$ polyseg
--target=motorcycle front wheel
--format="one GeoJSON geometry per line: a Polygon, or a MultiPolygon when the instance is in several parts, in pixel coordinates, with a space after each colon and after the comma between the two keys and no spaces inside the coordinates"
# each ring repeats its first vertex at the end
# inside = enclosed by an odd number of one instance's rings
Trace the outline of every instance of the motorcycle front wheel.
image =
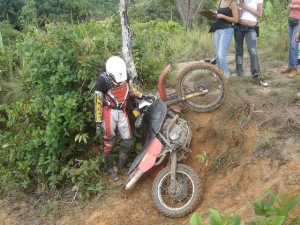
{"type": "Polygon", "coordinates": [[[154,181],[152,188],[152,197],[156,206],[158,211],[169,217],[181,217],[193,211],[200,201],[201,199],[201,188],[200,183],[198,177],[192,169],[186,165],[178,164],[176,170],[176,180],[175,191],[171,191],[171,167],[169,166],[165,167],[157,176],[154,181]]]}
{"type": "Polygon", "coordinates": [[[200,112],[208,112],[213,110],[219,107],[223,103],[227,96],[228,92],[228,83],[227,79],[222,71],[216,66],[209,63],[201,62],[196,62],[189,65],[182,69],[178,77],[178,81],[177,83],[176,90],[178,97],[182,97],[199,92],[205,93],[188,99],[182,102],[191,109],[200,112]]]}

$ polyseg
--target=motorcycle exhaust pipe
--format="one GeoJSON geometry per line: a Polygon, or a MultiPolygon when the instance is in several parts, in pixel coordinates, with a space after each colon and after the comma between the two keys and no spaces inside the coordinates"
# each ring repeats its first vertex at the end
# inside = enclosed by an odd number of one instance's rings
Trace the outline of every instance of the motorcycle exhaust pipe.
{"type": "Polygon", "coordinates": [[[143,174],[143,172],[142,172],[138,169],[137,169],[134,175],[130,181],[126,184],[125,189],[126,190],[128,190],[132,188],[134,184],[138,181],[143,174]]]}

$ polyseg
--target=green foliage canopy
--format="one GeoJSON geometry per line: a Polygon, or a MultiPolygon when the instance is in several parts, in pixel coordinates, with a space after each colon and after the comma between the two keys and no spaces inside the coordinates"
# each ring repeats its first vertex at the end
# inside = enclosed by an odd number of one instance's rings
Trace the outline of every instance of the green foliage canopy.
{"type": "MultiPolygon", "coordinates": [[[[0,186],[12,180],[24,189],[34,185],[39,185],[44,188],[56,189],[64,184],[74,184],[73,190],[78,190],[78,181],[81,188],[80,192],[89,195],[90,190],[100,190],[99,179],[99,171],[102,159],[97,156],[88,163],[87,153],[97,142],[95,138],[93,108],[94,86],[97,75],[104,69],[106,59],[112,55],[121,55],[122,44],[119,18],[112,18],[99,22],[92,21],[84,24],[53,23],[46,25],[45,30],[41,30],[34,28],[28,29],[16,46],[22,63],[20,73],[25,91],[30,93],[31,99],[5,105],[0,105],[0,124],[1,128],[0,137],[0,173],[5,175],[0,178],[0,186]],[[82,163],[78,164],[76,159],[80,159],[82,163]]],[[[167,60],[171,60],[171,49],[166,45],[167,39],[172,33],[181,32],[181,27],[173,22],[167,23],[160,20],[142,24],[133,22],[132,27],[135,61],[140,74],[149,88],[156,84],[157,79],[167,60]]]]}

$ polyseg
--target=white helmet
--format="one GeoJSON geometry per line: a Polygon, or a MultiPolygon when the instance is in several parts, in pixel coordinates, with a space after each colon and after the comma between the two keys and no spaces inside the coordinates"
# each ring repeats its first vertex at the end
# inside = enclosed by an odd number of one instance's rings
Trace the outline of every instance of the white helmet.
{"type": "Polygon", "coordinates": [[[113,81],[117,83],[122,82],[127,80],[127,72],[126,65],[123,59],[118,56],[113,56],[109,58],[106,63],[106,71],[109,76],[113,79],[113,81]]]}

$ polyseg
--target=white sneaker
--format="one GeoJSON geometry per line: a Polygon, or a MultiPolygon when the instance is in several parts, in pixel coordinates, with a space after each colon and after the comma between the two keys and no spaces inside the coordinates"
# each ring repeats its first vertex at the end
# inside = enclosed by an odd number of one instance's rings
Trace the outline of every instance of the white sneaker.
{"type": "Polygon", "coordinates": [[[267,87],[268,85],[268,83],[264,81],[264,79],[258,75],[254,77],[256,84],[260,85],[258,86],[267,87]]]}

